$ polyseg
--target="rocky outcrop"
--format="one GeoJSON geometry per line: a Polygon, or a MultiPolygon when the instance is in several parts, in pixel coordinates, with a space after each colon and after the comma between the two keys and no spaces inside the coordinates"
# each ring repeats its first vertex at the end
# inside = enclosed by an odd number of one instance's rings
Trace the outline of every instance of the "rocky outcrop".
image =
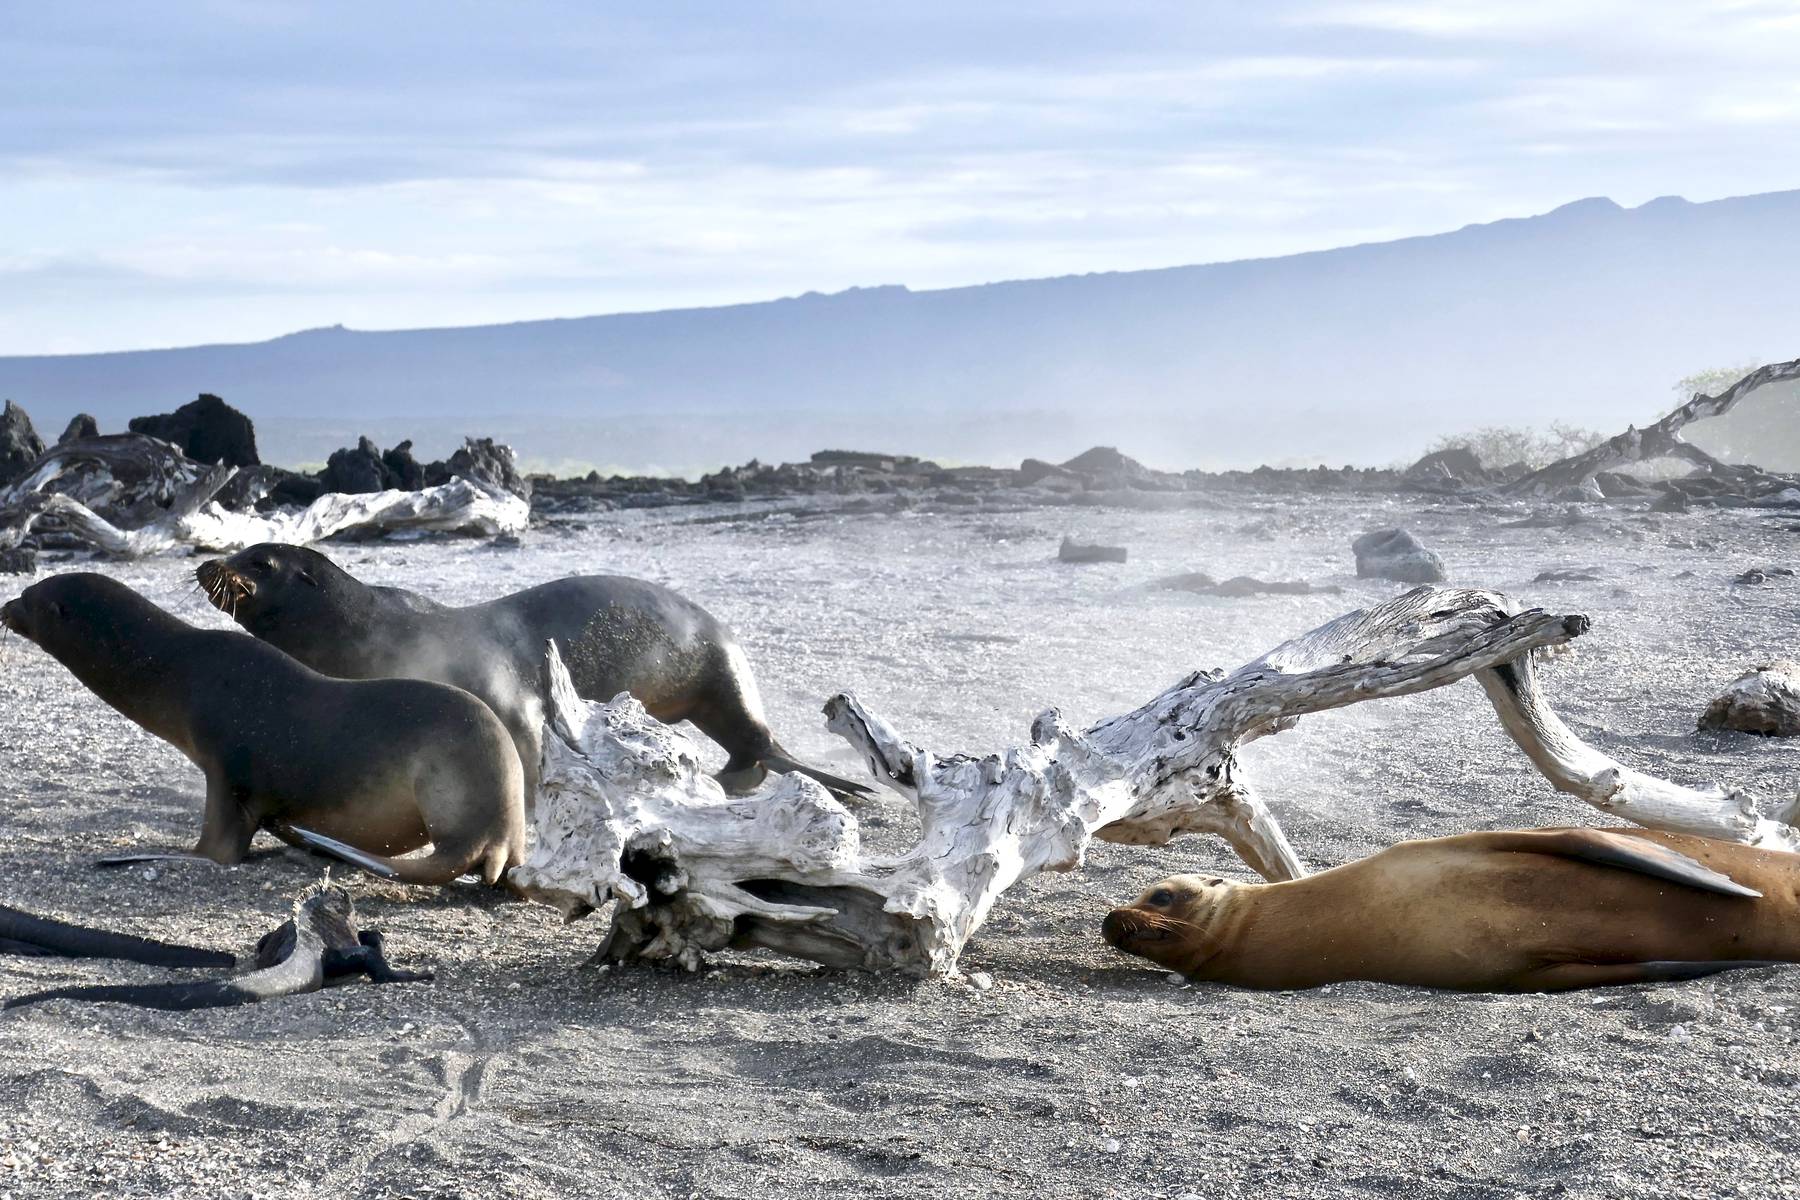
{"type": "Polygon", "coordinates": [[[363,494],[380,492],[396,486],[394,474],[387,465],[379,448],[368,437],[361,437],[356,448],[340,448],[329,456],[326,467],[319,477],[323,491],[332,493],[363,494]]]}
{"type": "Polygon", "coordinates": [[[81,413],[71,419],[56,444],[60,446],[73,441],[99,436],[97,419],[88,413],[81,413]]]}
{"type": "Polygon", "coordinates": [[[0,414],[0,487],[8,484],[21,476],[44,452],[45,448],[26,411],[11,400],[6,400],[0,414]]]}
{"type": "MultiPolygon", "coordinates": [[[[515,453],[510,446],[497,443],[491,438],[466,438],[464,447],[456,451],[444,466],[444,478],[461,477],[507,491],[529,501],[532,493],[531,484],[517,470],[515,453]]],[[[424,477],[427,485],[433,484],[439,465],[435,463],[425,469],[424,477]]],[[[405,444],[410,458],[410,442],[405,444]]]]}
{"type": "Polygon", "coordinates": [[[1446,481],[1471,486],[1481,486],[1491,481],[1491,475],[1474,452],[1463,446],[1453,446],[1427,454],[1406,470],[1406,477],[1412,481],[1446,481]]]}
{"type": "Polygon", "coordinates": [[[163,439],[175,445],[194,461],[209,464],[222,464],[241,468],[259,465],[253,425],[250,419],[214,395],[201,393],[196,400],[180,407],[172,413],[134,418],[128,423],[131,431],[163,439]]]}

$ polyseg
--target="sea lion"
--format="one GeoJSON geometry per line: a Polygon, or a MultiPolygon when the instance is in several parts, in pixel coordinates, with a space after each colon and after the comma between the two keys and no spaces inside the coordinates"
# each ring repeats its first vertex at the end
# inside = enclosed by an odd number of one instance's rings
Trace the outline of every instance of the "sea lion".
{"type": "Polygon", "coordinates": [[[240,862],[259,827],[301,844],[348,843],[366,863],[407,883],[444,884],[473,869],[492,884],[523,857],[524,835],[522,776],[508,733],[484,703],[458,688],[416,680],[346,681],[328,678],[250,636],[191,627],[116,580],[90,573],[67,573],[38,582],[0,608],[0,623],[46,649],[110,706],[187,755],[207,776],[207,806],[195,854],[225,865],[240,862]],[[429,844],[431,851],[417,858],[396,858],[429,844]]]}
{"type": "Polygon", "coordinates": [[[554,638],[581,697],[600,702],[628,691],[665,724],[687,719],[731,755],[717,778],[730,792],[747,792],[762,782],[769,769],[806,774],[840,795],[867,795],[871,789],[796,762],[777,742],[768,725],[750,664],[730,629],[692,602],[666,587],[622,576],[572,576],[478,605],[451,608],[404,589],[365,585],[313,549],[266,542],[199,566],[195,575],[210,601],[251,633],[324,674],[347,679],[398,677],[425,679],[461,687],[486,701],[512,734],[524,772],[528,805],[535,797],[548,692],[545,644],[554,638]]]}
{"type": "Polygon", "coordinates": [[[1250,885],[1192,874],[1165,879],[1104,919],[1102,934],[1113,946],[1194,978],[1253,988],[1295,989],[1354,979],[1458,990],[1533,992],[1695,977],[1728,969],[1800,961],[1800,856],[1694,836],[1648,830],[1581,828],[1479,833],[1402,843],[1367,858],[1297,881],[1250,885]]]}

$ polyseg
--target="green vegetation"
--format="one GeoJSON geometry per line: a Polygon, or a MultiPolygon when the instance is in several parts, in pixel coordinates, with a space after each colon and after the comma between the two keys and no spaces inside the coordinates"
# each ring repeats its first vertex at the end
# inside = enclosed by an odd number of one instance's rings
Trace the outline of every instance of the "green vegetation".
{"type": "Polygon", "coordinates": [[[1591,448],[1606,439],[1606,435],[1563,422],[1552,422],[1546,430],[1520,427],[1488,426],[1464,433],[1439,438],[1428,447],[1428,453],[1457,448],[1467,449],[1475,455],[1486,468],[1502,468],[1522,463],[1533,470],[1591,448]]]}

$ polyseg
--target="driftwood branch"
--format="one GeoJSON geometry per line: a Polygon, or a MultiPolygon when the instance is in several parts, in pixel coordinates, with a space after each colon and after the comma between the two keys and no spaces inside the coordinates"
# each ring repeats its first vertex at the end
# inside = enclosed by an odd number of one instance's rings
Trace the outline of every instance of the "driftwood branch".
{"type": "Polygon", "coordinates": [[[1792,852],[1800,851],[1800,831],[1791,823],[1796,815],[1791,804],[1765,816],[1762,801],[1748,793],[1728,790],[1716,785],[1702,789],[1690,788],[1635,771],[1583,742],[1550,708],[1540,689],[1534,664],[1526,658],[1480,673],[1478,677],[1507,732],[1552,785],[1612,815],[1646,827],[1699,835],[1792,852]]]}
{"type": "Polygon", "coordinates": [[[1158,845],[1183,832],[1223,835],[1252,868],[1270,879],[1295,878],[1303,870],[1274,819],[1243,779],[1234,751],[1242,742],[1288,728],[1305,714],[1481,677],[1510,733],[1557,786],[1622,817],[1666,828],[1693,829],[1766,845],[1795,846],[1793,829],[1759,815],[1747,797],[1689,790],[1629,771],[1579,741],[1545,706],[1530,663],[1533,653],[1584,633],[1586,617],[1520,610],[1494,592],[1421,587],[1377,606],[1347,614],[1228,674],[1197,671],[1135,711],[1077,732],[1052,709],[1035,720],[1028,745],[992,756],[938,755],[917,746],[848,694],[826,704],[827,725],[854,747],[876,778],[915,805],[922,830],[917,846],[899,855],[865,854],[853,815],[809,779],[784,775],[757,796],[733,801],[705,774],[691,741],[653,720],[627,695],[599,705],[577,697],[553,645],[550,650],[552,689],[534,851],[510,878],[526,894],[576,917],[617,902],[601,958],[670,960],[693,968],[710,949],[758,946],[832,965],[947,974],[999,895],[1026,875],[1078,867],[1091,839],[1158,845]]]}
{"type": "Polygon", "coordinates": [[[1746,375],[1715,397],[1700,393],[1655,423],[1642,429],[1631,428],[1591,449],[1548,465],[1507,485],[1503,491],[1513,494],[1547,494],[1583,484],[1600,472],[1665,457],[1678,458],[1708,469],[1729,471],[1733,469],[1682,438],[1681,429],[1696,421],[1725,414],[1748,394],[1771,384],[1800,379],[1800,359],[1764,365],[1746,375]]]}
{"type": "Polygon", "coordinates": [[[263,514],[229,511],[213,499],[235,474],[233,467],[197,465],[161,440],[134,434],[84,439],[54,448],[0,496],[0,550],[15,546],[35,530],[53,528],[110,557],[137,558],[177,548],[228,551],[263,542],[306,544],[344,533],[382,533],[403,530],[477,533],[486,536],[522,532],[529,522],[529,502],[512,492],[462,477],[423,490],[324,495],[303,510],[263,514]],[[73,479],[73,488],[48,492],[51,485],[73,479]]]}

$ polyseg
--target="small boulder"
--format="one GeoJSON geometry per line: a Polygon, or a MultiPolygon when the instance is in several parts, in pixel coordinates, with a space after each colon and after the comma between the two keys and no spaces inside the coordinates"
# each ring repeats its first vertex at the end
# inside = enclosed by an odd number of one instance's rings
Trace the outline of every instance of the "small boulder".
{"type": "Polygon", "coordinates": [[[44,444],[36,432],[26,411],[11,400],[6,400],[0,414],[0,487],[9,484],[24,474],[45,450],[44,444]]]}
{"type": "Polygon", "coordinates": [[[1720,696],[1713,700],[1699,720],[1701,730],[1727,729],[1764,735],[1785,737],[1800,736],[1800,664],[1790,660],[1779,660],[1754,667],[1740,675],[1720,696]]]}
{"type": "Polygon", "coordinates": [[[1100,563],[1104,562],[1123,563],[1127,561],[1127,548],[1098,545],[1080,544],[1065,536],[1060,546],[1058,556],[1059,561],[1066,563],[1100,563]]]}
{"type": "Polygon", "coordinates": [[[176,445],[192,460],[210,464],[223,464],[243,468],[260,464],[251,420],[215,395],[201,394],[196,400],[180,407],[172,413],[133,418],[129,423],[130,431],[156,437],[176,445]]]}
{"type": "Polygon", "coordinates": [[[1599,581],[1604,573],[1598,568],[1561,568],[1546,570],[1538,574],[1534,579],[1534,583],[1599,581]]]}
{"type": "Polygon", "coordinates": [[[1353,541],[1351,547],[1356,559],[1358,578],[1382,578],[1416,584],[1442,582],[1447,578],[1444,563],[1437,553],[1427,548],[1408,530],[1394,528],[1366,533],[1353,541]]]}
{"type": "Polygon", "coordinates": [[[36,573],[37,553],[32,547],[16,546],[0,551],[0,574],[19,574],[28,575],[36,573]]]}
{"type": "Polygon", "coordinates": [[[60,446],[75,441],[100,436],[96,418],[86,413],[81,413],[71,419],[56,445],[60,446]]]}

